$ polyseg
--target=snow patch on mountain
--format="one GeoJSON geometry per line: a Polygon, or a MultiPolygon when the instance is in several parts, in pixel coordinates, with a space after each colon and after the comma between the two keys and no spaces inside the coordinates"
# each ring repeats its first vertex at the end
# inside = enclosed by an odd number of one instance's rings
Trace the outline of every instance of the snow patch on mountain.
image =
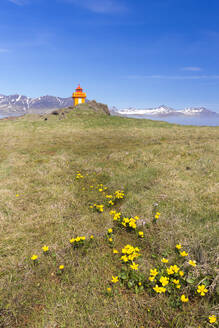
{"type": "Polygon", "coordinates": [[[218,114],[205,108],[206,107],[192,107],[186,108],[182,110],[176,110],[170,107],[163,105],[160,106],[155,108],[138,109],[134,108],[128,108],[115,110],[115,107],[112,111],[116,112],[121,115],[138,115],[143,116],[141,115],[148,116],[169,116],[184,115],[188,116],[205,115],[218,115],[218,114]]]}
{"type": "Polygon", "coordinates": [[[40,97],[38,98],[31,98],[21,95],[16,94],[7,96],[3,95],[0,94],[0,109],[2,113],[19,113],[23,114],[31,112],[38,112],[38,113],[47,111],[48,110],[57,109],[71,106],[73,105],[73,101],[71,97],[67,98],[63,98],[50,96],[49,95],[40,97]]]}

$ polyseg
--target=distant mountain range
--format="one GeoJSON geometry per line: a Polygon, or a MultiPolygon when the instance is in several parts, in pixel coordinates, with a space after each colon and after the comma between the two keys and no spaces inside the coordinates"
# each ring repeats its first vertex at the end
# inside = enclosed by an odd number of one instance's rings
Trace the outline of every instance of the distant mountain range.
{"type": "Polygon", "coordinates": [[[122,115],[126,116],[130,115],[141,116],[157,116],[161,117],[168,116],[190,116],[211,116],[218,115],[219,117],[219,114],[215,112],[209,110],[204,107],[194,107],[186,108],[182,110],[176,110],[170,107],[164,106],[166,105],[161,105],[160,107],[154,108],[141,109],[131,108],[119,109],[115,108],[115,107],[111,108],[112,114],[122,115]]]}
{"type": "MultiPolygon", "coordinates": [[[[20,115],[28,113],[43,113],[48,112],[54,109],[65,108],[73,105],[73,101],[71,97],[65,98],[57,97],[48,95],[36,98],[31,98],[21,95],[16,94],[7,96],[0,94],[0,114],[4,115],[20,115]]],[[[126,116],[152,116],[156,117],[181,116],[187,117],[192,116],[211,116],[211,117],[215,115],[219,116],[219,114],[216,113],[203,107],[194,107],[186,108],[182,110],[176,110],[170,107],[163,105],[155,108],[147,108],[141,109],[133,108],[117,109],[116,107],[112,107],[110,111],[113,115],[126,116]]]]}
{"type": "Polygon", "coordinates": [[[46,95],[38,98],[31,98],[21,95],[16,94],[7,96],[3,95],[0,94],[0,113],[6,114],[10,114],[9,115],[18,113],[19,114],[23,114],[33,112],[41,113],[54,109],[56,109],[68,107],[73,105],[73,101],[71,97],[67,98],[63,98],[51,96],[46,95]]]}

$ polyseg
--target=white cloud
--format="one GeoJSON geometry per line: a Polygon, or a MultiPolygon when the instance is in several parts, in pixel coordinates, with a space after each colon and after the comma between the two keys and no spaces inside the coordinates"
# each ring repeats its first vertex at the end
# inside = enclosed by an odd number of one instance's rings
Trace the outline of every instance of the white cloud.
{"type": "Polygon", "coordinates": [[[187,66],[189,67],[185,67],[181,68],[181,70],[186,71],[197,72],[202,70],[202,68],[193,66],[187,66]]]}
{"type": "Polygon", "coordinates": [[[97,13],[111,13],[122,12],[126,11],[127,8],[120,2],[121,3],[117,3],[120,1],[110,0],[65,0],[63,1],[67,2],[72,3],[76,5],[97,13]]]}
{"type": "Polygon", "coordinates": [[[8,1],[17,5],[23,5],[27,3],[27,1],[25,0],[8,0],[8,1]]]}
{"type": "Polygon", "coordinates": [[[4,48],[0,48],[0,53],[8,53],[9,51],[9,49],[4,48]]]}
{"type": "Polygon", "coordinates": [[[189,75],[185,76],[181,75],[132,75],[128,76],[128,79],[149,79],[172,80],[197,80],[206,79],[204,80],[211,79],[219,79],[219,75],[189,75]]]}

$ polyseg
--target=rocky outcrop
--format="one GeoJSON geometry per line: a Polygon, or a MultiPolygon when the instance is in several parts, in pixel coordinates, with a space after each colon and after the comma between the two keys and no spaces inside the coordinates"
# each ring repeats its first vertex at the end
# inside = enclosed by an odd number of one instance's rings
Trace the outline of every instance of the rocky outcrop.
{"type": "Polygon", "coordinates": [[[104,113],[108,115],[110,115],[110,112],[108,106],[105,104],[99,103],[94,100],[90,101],[88,101],[84,104],[76,106],[78,108],[91,109],[95,111],[96,112],[100,113],[104,113]]]}

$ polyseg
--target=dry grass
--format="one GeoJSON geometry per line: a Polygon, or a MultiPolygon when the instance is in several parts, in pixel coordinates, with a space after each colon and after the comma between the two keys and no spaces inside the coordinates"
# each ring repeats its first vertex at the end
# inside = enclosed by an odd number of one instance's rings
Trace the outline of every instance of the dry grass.
{"type": "Polygon", "coordinates": [[[165,253],[169,254],[179,240],[198,263],[198,267],[204,274],[216,277],[218,233],[218,174],[219,170],[218,149],[219,128],[215,127],[195,127],[171,125],[166,123],[106,116],[83,110],[69,113],[66,119],[60,120],[50,115],[48,122],[35,116],[29,116],[13,121],[0,121],[0,159],[1,190],[0,195],[0,263],[1,267],[0,276],[0,327],[62,328],[66,327],[87,327],[162,328],[192,328],[209,326],[206,319],[211,311],[216,312],[216,286],[212,291],[212,295],[179,309],[174,308],[166,296],[155,296],[145,292],[137,295],[130,290],[118,287],[116,296],[108,297],[105,293],[112,275],[119,270],[118,262],[114,259],[111,249],[103,236],[113,223],[108,210],[101,214],[93,212],[89,209],[89,202],[97,201],[100,196],[98,191],[88,192],[90,184],[104,183],[111,190],[124,189],[126,196],[119,209],[128,215],[136,215],[150,223],[154,203],[158,203],[162,215],[156,228],[150,224],[145,228],[146,240],[141,242],[134,236],[121,231],[115,235],[115,247],[120,248],[127,243],[140,245],[143,255],[142,270],[146,272],[165,253]],[[95,236],[94,242],[89,249],[73,251],[69,248],[69,238],[78,235],[91,235],[95,236]],[[74,180],[77,169],[88,175],[84,182],[74,180]],[[40,264],[34,267],[29,259],[32,254],[40,254],[40,264]],[[42,256],[41,247],[45,244],[51,247],[51,256],[42,256]],[[63,263],[66,271],[60,276],[56,274],[58,265],[63,263]]]}

